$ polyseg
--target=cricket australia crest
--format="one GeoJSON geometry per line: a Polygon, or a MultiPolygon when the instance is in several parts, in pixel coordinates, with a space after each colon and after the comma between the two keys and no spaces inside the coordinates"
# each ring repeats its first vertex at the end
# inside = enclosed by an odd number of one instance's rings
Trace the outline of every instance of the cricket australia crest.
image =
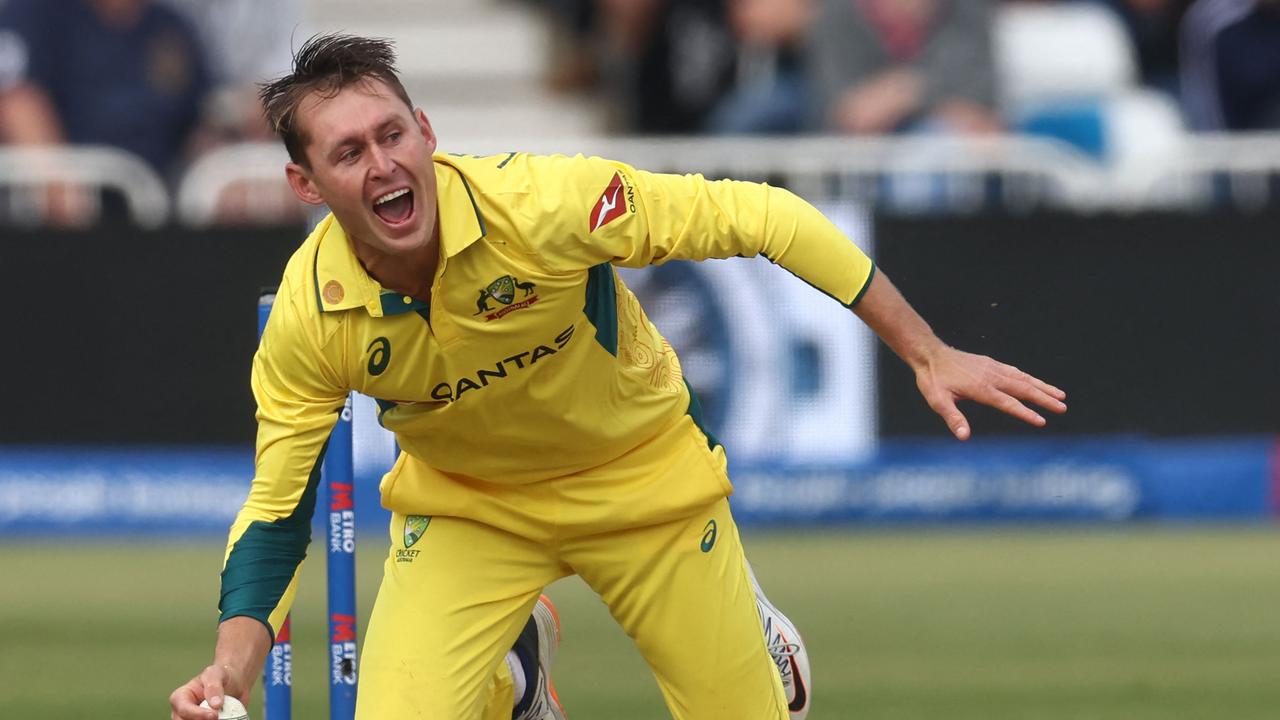
{"type": "Polygon", "coordinates": [[[486,322],[499,319],[512,312],[529,307],[538,301],[539,297],[535,294],[536,286],[531,282],[523,282],[511,275],[503,275],[479,291],[479,296],[476,302],[477,310],[473,315],[484,315],[486,322]],[[505,307],[490,308],[490,300],[495,301],[505,307]],[[522,291],[521,301],[516,302],[517,289],[522,291]]]}
{"type": "Polygon", "coordinates": [[[404,547],[407,549],[413,546],[421,537],[427,529],[431,521],[431,516],[411,515],[406,517],[403,535],[404,547]]]}

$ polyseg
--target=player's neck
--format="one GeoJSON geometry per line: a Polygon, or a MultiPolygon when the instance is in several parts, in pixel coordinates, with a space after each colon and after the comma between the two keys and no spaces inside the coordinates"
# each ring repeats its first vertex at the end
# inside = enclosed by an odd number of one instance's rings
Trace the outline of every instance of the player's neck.
{"type": "Polygon", "coordinates": [[[437,231],[429,241],[413,252],[402,255],[391,255],[363,243],[355,242],[353,246],[358,259],[367,272],[385,289],[394,291],[426,302],[430,302],[431,288],[439,261],[440,244],[437,231]]]}

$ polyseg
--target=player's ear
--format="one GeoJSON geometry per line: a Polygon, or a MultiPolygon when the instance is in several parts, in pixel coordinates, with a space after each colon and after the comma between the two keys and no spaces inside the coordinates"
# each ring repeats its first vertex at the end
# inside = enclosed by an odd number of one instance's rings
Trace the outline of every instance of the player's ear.
{"type": "Polygon", "coordinates": [[[430,153],[434,153],[437,147],[437,138],[424,111],[420,108],[415,108],[414,115],[420,130],[427,144],[430,153]]]}
{"type": "Polygon", "coordinates": [[[290,186],[301,201],[311,205],[323,205],[324,201],[306,169],[299,164],[291,162],[286,165],[286,177],[290,186]]]}

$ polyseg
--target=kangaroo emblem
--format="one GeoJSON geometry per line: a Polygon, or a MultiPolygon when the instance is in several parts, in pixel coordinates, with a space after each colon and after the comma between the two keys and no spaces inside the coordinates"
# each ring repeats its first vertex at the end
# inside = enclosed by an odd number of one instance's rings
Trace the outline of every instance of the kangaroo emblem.
{"type": "Polygon", "coordinates": [[[527,281],[522,282],[510,275],[504,275],[478,291],[476,302],[477,311],[473,315],[480,315],[490,312],[489,300],[494,300],[503,305],[509,306],[516,300],[516,289],[523,291],[523,298],[527,299],[531,297],[536,289],[536,284],[527,281]]]}

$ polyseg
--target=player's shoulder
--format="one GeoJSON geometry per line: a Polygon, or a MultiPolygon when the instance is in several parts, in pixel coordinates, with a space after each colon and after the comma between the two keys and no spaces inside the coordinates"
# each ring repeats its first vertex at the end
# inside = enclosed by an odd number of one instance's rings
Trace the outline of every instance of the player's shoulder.
{"type": "Polygon", "coordinates": [[[524,193],[542,196],[553,195],[568,189],[605,183],[615,174],[633,172],[632,168],[624,163],[597,157],[589,157],[579,154],[571,156],[559,154],[547,155],[513,151],[491,155],[473,155],[457,153],[443,153],[435,157],[436,162],[452,167],[466,179],[471,190],[482,195],[524,193]]]}
{"type": "Polygon", "coordinates": [[[626,164],[597,157],[534,154],[520,151],[484,156],[452,154],[436,154],[436,162],[456,170],[465,181],[467,189],[493,235],[504,235],[509,240],[519,239],[526,252],[542,254],[547,243],[555,243],[584,233],[603,195],[607,195],[615,184],[632,185],[627,179],[633,171],[626,164]]]}
{"type": "Polygon", "coordinates": [[[528,173],[542,180],[559,180],[558,184],[543,184],[538,187],[552,189],[583,185],[594,186],[607,181],[619,172],[630,174],[635,170],[625,163],[596,156],[577,155],[546,155],[524,154],[520,156],[522,168],[528,173]]]}
{"type": "Polygon", "coordinates": [[[321,240],[330,229],[330,225],[336,221],[331,214],[316,224],[305,239],[295,250],[286,263],[276,293],[276,302],[287,302],[292,311],[289,315],[295,319],[313,316],[317,318],[321,315],[316,275],[316,263],[321,240]]]}

